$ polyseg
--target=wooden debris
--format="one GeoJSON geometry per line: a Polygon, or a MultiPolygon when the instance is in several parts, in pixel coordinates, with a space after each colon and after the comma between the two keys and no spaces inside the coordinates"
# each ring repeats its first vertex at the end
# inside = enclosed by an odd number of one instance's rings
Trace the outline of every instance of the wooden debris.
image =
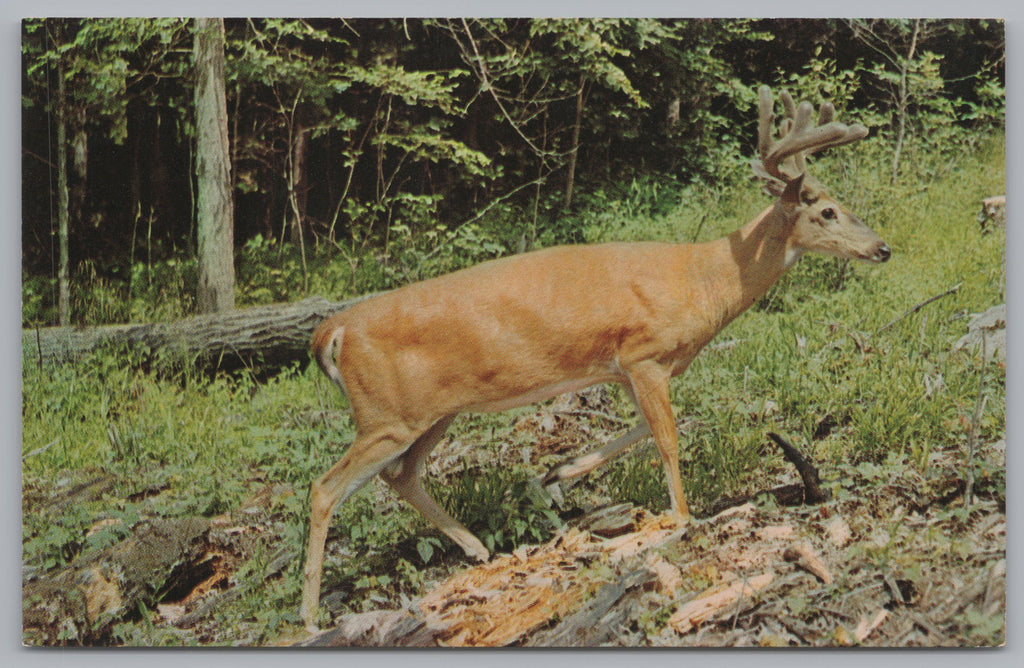
{"type": "Polygon", "coordinates": [[[757,537],[762,540],[767,540],[791,539],[796,535],[796,531],[794,527],[790,525],[774,525],[760,528],[756,532],[757,537]]]}
{"type": "Polygon", "coordinates": [[[740,611],[753,605],[752,597],[760,590],[769,585],[775,578],[771,571],[751,578],[738,581],[724,587],[718,587],[705,591],[702,595],[679,608],[669,619],[669,624],[678,634],[686,633],[701,624],[711,620],[723,612],[732,611],[740,611]]]}
{"type": "Polygon", "coordinates": [[[68,567],[23,585],[23,627],[25,644],[87,644],[102,641],[117,622],[137,612],[140,605],[153,608],[160,602],[156,595],[181,586],[180,579],[190,577],[189,566],[203,561],[209,549],[207,538],[208,522],[197,517],[181,520],[151,520],[140,524],[130,537],[111,547],[81,556],[68,567]]]}
{"type": "Polygon", "coordinates": [[[863,643],[873,631],[881,625],[885,621],[889,614],[887,610],[882,609],[877,612],[873,618],[863,617],[854,632],[854,637],[857,643],[863,643]]]}
{"type": "Polygon", "coordinates": [[[843,518],[836,516],[826,527],[826,531],[832,543],[837,547],[844,547],[852,537],[852,533],[849,526],[843,518]]]}
{"type": "MultiPolygon", "coordinates": [[[[976,577],[948,580],[948,572],[933,567],[910,580],[906,570],[883,568],[850,548],[851,544],[871,550],[876,531],[889,545],[894,530],[910,545],[935,545],[950,519],[928,510],[956,481],[925,488],[923,478],[910,478],[897,485],[879,485],[870,497],[845,496],[817,509],[796,512],[747,504],[729,508],[714,517],[677,528],[668,516],[652,516],[627,504],[602,508],[576,522],[590,529],[570,528],[546,545],[519,548],[513,554],[453,576],[421,600],[431,607],[414,606],[384,633],[345,623],[345,634],[319,636],[313,644],[408,646],[434,645],[616,646],[755,646],[759,645],[868,646],[931,646],[964,644],[963,612],[976,611],[997,622],[1005,612],[1005,513],[971,526],[979,548],[971,557],[976,577]],[[605,539],[592,531],[606,521],[611,529],[605,539]],[[672,615],[668,621],[658,613],[663,609],[672,615]],[[797,568],[781,565],[784,556],[797,568]]],[[[948,470],[959,461],[950,455],[948,470]]]]}
{"type": "Polygon", "coordinates": [[[740,516],[749,515],[756,512],[756,508],[752,503],[746,502],[745,503],[728,507],[719,512],[714,515],[714,519],[718,520],[735,516],[740,516]]]}
{"type": "Polygon", "coordinates": [[[656,552],[650,552],[645,559],[645,564],[648,570],[655,576],[658,590],[665,595],[673,597],[683,584],[683,578],[682,574],[678,568],[667,560],[660,554],[656,552]]]}
{"type": "Polygon", "coordinates": [[[603,544],[603,548],[607,553],[612,564],[631,558],[649,550],[679,539],[686,531],[685,527],[679,528],[671,517],[667,515],[662,515],[654,518],[639,527],[637,531],[610,540],[603,544]]]}
{"type": "Polygon", "coordinates": [[[317,635],[301,645],[308,647],[427,646],[433,638],[433,633],[425,628],[424,621],[409,612],[400,610],[380,610],[348,615],[343,618],[337,627],[317,635]]]}
{"type": "Polygon", "coordinates": [[[605,538],[613,538],[636,530],[637,525],[636,518],[637,510],[630,502],[604,507],[585,516],[580,523],[580,528],[605,538]]]}
{"type": "Polygon", "coordinates": [[[502,557],[455,575],[422,598],[418,607],[429,626],[446,629],[438,638],[440,643],[449,646],[507,646],[545,624],[553,617],[566,615],[578,606],[579,600],[590,594],[590,588],[584,584],[579,587],[570,587],[580,567],[577,555],[589,551],[586,544],[592,540],[588,533],[571,530],[522,560],[516,555],[502,557]]]}
{"type": "Polygon", "coordinates": [[[627,592],[643,585],[654,577],[648,569],[638,569],[627,574],[614,583],[606,585],[599,589],[592,599],[579,610],[565,618],[549,631],[536,634],[525,644],[529,646],[550,647],[587,647],[597,645],[599,635],[603,636],[609,633],[616,634],[617,629],[607,629],[608,624],[603,620],[608,613],[622,598],[627,592]]]}
{"type": "Polygon", "coordinates": [[[818,470],[810,460],[802,455],[796,448],[777,433],[769,432],[768,436],[783,450],[784,457],[793,464],[801,478],[804,488],[804,503],[812,504],[827,501],[830,495],[822,488],[818,470]]]}
{"type": "Polygon", "coordinates": [[[825,565],[813,549],[810,544],[805,542],[793,547],[789,548],[785,550],[783,557],[786,561],[794,563],[805,570],[814,575],[825,584],[829,584],[833,581],[833,577],[825,565]]]}
{"type": "Polygon", "coordinates": [[[771,494],[779,505],[788,506],[821,503],[828,500],[830,496],[828,490],[822,488],[818,470],[811,460],[800,453],[797,449],[777,433],[769,432],[768,436],[782,449],[784,457],[793,464],[801,478],[802,484],[785,485],[749,494],[722,498],[715,502],[711,509],[711,515],[718,516],[728,508],[748,503],[753,498],[764,493],[771,494]]]}

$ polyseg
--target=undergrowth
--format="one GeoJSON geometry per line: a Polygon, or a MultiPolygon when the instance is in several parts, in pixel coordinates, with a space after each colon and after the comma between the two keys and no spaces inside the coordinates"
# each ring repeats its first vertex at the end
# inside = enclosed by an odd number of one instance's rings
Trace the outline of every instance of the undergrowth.
{"type": "MultiPolygon", "coordinates": [[[[822,258],[804,258],[762,301],[718,337],[673,387],[673,406],[686,425],[680,442],[686,492],[698,515],[722,494],[736,495],[786,481],[785,467],[766,444],[765,431],[781,431],[815,458],[827,478],[837,463],[875,465],[898,460],[925,473],[934,451],[963,449],[973,427],[985,443],[1005,434],[1005,369],[969,353],[951,354],[950,347],[966,330],[966,316],[1004,301],[1003,236],[980,233],[975,219],[981,198],[1005,192],[1002,136],[993,136],[951,162],[946,156],[923,162],[897,185],[889,184],[881,147],[865,141],[864,151],[847,151],[843,163],[821,159],[814,170],[852,210],[890,243],[894,258],[884,266],[863,266],[822,258]],[[971,422],[979,386],[988,394],[984,412],[977,425],[971,422]],[[910,308],[959,284],[960,288],[909,315],[910,308]]],[[[340,457],[353,435],[342,398],[310,364],[258,382],[245,373],[208,375],[190,369],[163,376],[141,370],[129,357],[109,353],[61,367],[23,366],[24,565],[29,573],[66,565],[85,549],[115,542],[142,516],[214,516],[236,509],[260,484],[283,483],[287,488],[270,507],[276,528],[265,549],[294,548],[297,557],[270,586],[254,588],[217,614],[219,621],[263,642],[296,623],[308,484],[340,457]],[[50,511],[47,500],[84,479],[108,475],[117,481],[102,497],[50,511]]],[[[470,526],[492,550],[505,551],[549,537],[573,503],[632,501],[660,512],[668,504],[657,452],[644,444],[583,481],[592,494],[570,496],[560,509],[529,483],[541,471],[523,461],[486,464],[498,440],[511,438],[509,413],[457,421],[444,445],[462,437],[480,443],[487,457],[428,485],[450,511],[470,526]]],[[[357,610],[390,597],[411,595],[431,568],[459,562],[458,549],[384,489],[371,484],[336,511],[331,542],[342,555],[328,561],[324,587],[345,589],[344,609],[357,610]]],[[[729,232],[769,203],[750,183],[726,183],[715,188],[694,185],[650,191],[635,183],[626,198],[609,202],[596,195],[568,226],[587,242],[615,239],[705,240],[729,232]]],[[[517,235],[482,222],[476,227],[454,232],[438,227],[434,238],[400,241],[387,258],[323,248],[309,258],[311,290],[337,297],[395,285],[515,250],[517,235]]],[[[191,306],[178,299],[195,268],[166,260],[160,267],[139,268],[127,295],[110,281],[96,280],[77,296],[95,322],[178,316],[191,306]]],[[[301,260],[294,250],[258,239],[244,248],[239,289],[241,305],[289,299],[300,292],[301,260]]],[[[121,643],[163,643],[166,632],[141,624],[119,628],[121,643]]],[[[25,280],[25,322],[37,319],[39,281],[25,280]]]]}

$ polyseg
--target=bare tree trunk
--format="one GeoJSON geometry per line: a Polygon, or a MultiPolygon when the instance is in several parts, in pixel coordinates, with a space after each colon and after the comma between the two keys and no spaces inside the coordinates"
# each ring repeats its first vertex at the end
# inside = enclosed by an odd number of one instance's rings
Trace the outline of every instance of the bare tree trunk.
{"type": "Polygon", "coordinates": [[[578,155],[579,141],[584,105],[584,94],[585,80],[581,74],[578,91],[576,97],[576,104],[575,121],[572,132],[571,143],[572,148],[569,157],[567,176],[564,200],[564,207],[568,209],[571,204],[574,186],[574,181],[578,155]]]}
{"type": "Polygon", "coordinates": [[[225,311],[234,308],[233,223],[233,208],[224,70],[224,28],[223,19],[195,19],[194,48],[194,61],[197,77],[195,93],[196,123],[197,230],[198,242],[199,276],[197,295],[197,310],[202,313],[225,311]]]}
{"type": "Polygon", "coordinates": [[[290,241],[298,246],[303,243],[303,228],[302,223],[306,211],[307,191],[306,184],[307,180],[305,167],[307,151],[307,140],[308,132],[300,117],[294,125],[294,137],[292,142],[291,173],[289,177],[289,203],[291,210],[291,221],[289,227],[289,233],[290,241]]]}
{"type": "Polygon", "coordinates": [[[70,210],[74,213],[76,225],[81,229],[86,223],[84,207],[85,207],[88,170],[88,135],[85,127],[87,118],[85,108],[80,108],[76,113],[74,138],[72,142],[72,163],[74,180],[70,190],[70,210]]]}
{"type": "Polygon", "coordinates": [[[58,273],[58,321],[61,326],[70,325],[69,216],[69,193],[67,167],[67,104],[63,62],[58,58],[57,65],[56,120],[58,221],[59,264],[58,273]]]}

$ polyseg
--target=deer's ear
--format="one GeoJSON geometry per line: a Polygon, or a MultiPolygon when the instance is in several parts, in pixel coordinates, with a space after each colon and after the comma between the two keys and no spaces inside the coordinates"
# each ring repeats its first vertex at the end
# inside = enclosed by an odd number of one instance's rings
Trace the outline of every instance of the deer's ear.
{"type": "Polygon", "coordinates": [[[788,207],[793,208],[797,206],[801,203],[801,193],[803,186],[805,173],[801,173],[799,176],[788,182],[780,197],[781,202],[788,207]]]}

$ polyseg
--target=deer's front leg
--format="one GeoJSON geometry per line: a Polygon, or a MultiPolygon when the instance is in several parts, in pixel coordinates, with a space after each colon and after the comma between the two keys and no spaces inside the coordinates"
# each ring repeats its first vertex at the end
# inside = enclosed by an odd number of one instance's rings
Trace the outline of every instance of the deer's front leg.
{"type": "Polygon", "coordinates": [[[681,482],[678,458],[678,434],[669,395],[669,371],[656,362],[649,361],[639,363],[627,371],[633,396],[652,433],[663,463],[671,499],[672,511],[680,523],[687,523],[691,518],[681,482]]]}

